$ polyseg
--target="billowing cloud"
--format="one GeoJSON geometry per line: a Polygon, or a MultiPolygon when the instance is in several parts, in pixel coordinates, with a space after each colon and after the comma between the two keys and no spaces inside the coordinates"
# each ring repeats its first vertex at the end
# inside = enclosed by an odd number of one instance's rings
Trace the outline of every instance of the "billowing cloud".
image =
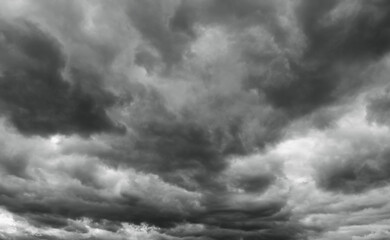
{"type": "Polygon", "coordinates": [[[2,111],[19,131],[28,135],[40,135],[80,133],[82,135],[105,131],[120,131],[120,125],[113,122],[106,113],[106,109],[115,103],[115,98],[110,92],[98,88],[91,91],[84,90],[83,82],[93,81],[100,82],[98,74],[75,69],[71,69],[69,73],[71,79],[65,79],[65,57],[60,45],[54,38],[41,30],[31,22],[16,19],[14,23],[1,22],[1,32],[2,36],[1,47],[3,53],[1,61],[2,74],[1,79],[1,99],[2,111]]]}
{"type": "Polygon", "coordinates": [[[300,240],[345,239],[387,239],[390,235],[389,222],[388,185],[390,181],[389,115],[388,76],[389,71],[390,5],[385,0],[308,0],[296,1],[246,0],[242,1],[224,0],[123,0],[108,2],[100,0],[60,1],[4,0],[0,7],[0,239],[157,239],[175,240],[260,239],[300,240]]]}

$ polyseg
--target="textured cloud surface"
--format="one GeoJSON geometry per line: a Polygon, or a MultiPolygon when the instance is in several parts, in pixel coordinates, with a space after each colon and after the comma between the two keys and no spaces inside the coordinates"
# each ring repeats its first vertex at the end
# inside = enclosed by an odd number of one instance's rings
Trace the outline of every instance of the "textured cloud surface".
{"type": "Polygon", "coordinates": [[[377,240],[390,239],[390,85],[388,78],[390,71],[390,3],[385,0],[124,0],[113,1],[92,0],[1,0],[0,5],[0,239],[123,239],[188,240],[321,240],[330,239],[377,240]]]}

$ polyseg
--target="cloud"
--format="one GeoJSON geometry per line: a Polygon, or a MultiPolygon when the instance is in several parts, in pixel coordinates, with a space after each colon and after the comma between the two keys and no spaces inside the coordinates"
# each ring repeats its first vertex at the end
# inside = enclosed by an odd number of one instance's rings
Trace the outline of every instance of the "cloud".
{"type": "Polygon", "coordinates": [[[374,96],[369,97],[369,102],[367,108],[367,120],[378,124],[388,125],[389,124],[387,116],[388,116],[389,112],[389,98],[387,88],[386,91],[381,91],[381,93],[377,94],[374,96]]]}
{"type": "MultiPolygon", "coordinates": [[[[329,148],[325,148],[320,159],[317,164],[317,179],[319,186],[331,191],[339,191],[345,193],[354,194],[359,193],[380,187],[386,185],[389,179],[388,172],[388,147],[383,143],[387,141],[387,129],[382,129],[378,126],[370,126],[360,125],[361,129],[351,133],[341,131],[333,136],[334,141],[338,141],[339,146],[330,145],[329,148]]],[[[356,125],[357,129],[360,126],[356,125]]]]}
{"type": "Polygon", "coordinates": [[[388,202],[389,160],[388,98],[387,94],[389,22],[388,2],[380,0],[283,1],[169,0],[162,2],[134,0],[110,2],[100,1],[56,1],[4,0],[0,9],[0,141],[0,239],[165,239],[169,240],[258,239],[383,239],[388,237],[389,206],[388,202]]]}
{"type": "Polygon", "coordinates": [[[388,128],[368,124],[365,120],[364,108],[366,103],[363,97],[355,106],[354,110],[338,121],[334,128],[323,130],[312,130],[304,136],[284,142],[274,150],[284,164],[285,168],[284,172],[289,180],[291,190],[288,205],[292,207],[292,215],[298,218],[300,223],[309,239],[351,239],[379,235],[386,232],[385,222],[388,221],[388,208],[386,191],[388,187],[386,177],[382,178],[386,173],[385,165],[387,161],[386,158],[381,158],[386,151],[385,143],[388,136],[388,128]],[[343,175],[347,170],[354,177],[348,178],[343,175]]]}
{"type": "Polygon", "coordinates": [[[2,231],[0,236],[5,238],[20,239],[63,239],[64,237],[68,238],[77,239],[91,238],[96,239],[123,239],[123,238],[135,240],[140,239],[167,239],[167,237],[157,232],[158,229],[144,224],[139,226],[123,223],[118,223],[117,229],[114,232],[107,229],[104,229],[103,224],[112,224],[110,223],[105,223],[99,224],[95,223],[90,219],[86,218],[75,220],[62,220],[66,223],[66,227],[59,226],[55,227],[43,227],[40,225],[37,226],[3,209],[0,210],[0,215],[2,231]]]}
{"type": "Polygon", "coordinates": [[[171,68],[173,64],[179,63],[185,55],[185,51],[189,42],[192,40],[192,36],[187,34],[182,34],[174,30],[167,24],[169,16],[172,12],[176,4],[172,1],[168,1],[165,3],[156,3],[152,1],[140,1],[136,0],[131,2],[130,0],[128,14],[130,19],[147,43],[152,49],[138,52],[136,58],[139,64],[147,66],[152,64],[145,62],[146,58],[151,58],[150,62],[155,58],[160,58],[161,60],[167,68],[171,68]],[[152,56],[150,51],[154,49],[158,51],[158,56],[152,56]]]}
{"type": "Polygon", "coordinates": [[[389,20],[389,15],[386,1],[358,1],[354,2],[346,1],[331,1],[324,3],[317,1],[306,1],[301,7],[302,14],[300,14],[304,32],[309,39],[309,53],[315,55],[317,54],[328,55],[334,60],[339,61],[360,61],[366,58],[376,58],[382,56],[388,51],[388,47],[387,40],[389,36],[387,29],[387,25],[389,20]]]}
{"type": "Polygon", "coordinates": [[[94,78],[99,79],[97,74],[80,71],[76,69],[71,70],[72,82],[64,79],[65,57],[58,42],[52,37],[45,33],[32,23],[25,21],[18,21],[14,23],[9,23],[3,20],[1,25],[2,29],[2,36],[1,47],[5,53],[1,59],[3,71],[1,77],[1,98],[2,112],[19,131],[27,135],[32,135],[67,134],[78,133],[82,135],[88,135],[95,132],[110,131],[120,131],[122,127],[110,119],[105,110],[116,102],[112,94],[102,89],[97,89],[97,92],[86,92],[82,86],[82,81],[90,81],[94,78]]]}
{"type": "MultiPolygon", "coordinates": [[[[347,98],[366,84],[370,84],[374,81],[367,81],[359,75],[352,75],[356,68],[361,68],[362,64],[366,65],[386,54],[388,50],[386,43],[388,38],[386,31],[386,23],[388,19],[387,9],[381,7],[382,2],[369,2],[329,1],[325,3],[317,1],[304,1],[298,7],[297,24],[302,27],[303,38],[306,46],[301,50],[303,54],[297,55],[282,54],[282,60],[278,60],[277,52],[273,54],[274,63],[264,75],[253,75],[248,78],[249,87],[263,91],[269,102],[275,107],[284,109],[291,117],[297,117],[325,106],[347,98]],[[382,17],[375,18],[376,13],[382,17]]],[[[357,71],[360,75],[364,71],[357,71]]],[[[259,56],[263,55],[261,50],[259,56]]]]}

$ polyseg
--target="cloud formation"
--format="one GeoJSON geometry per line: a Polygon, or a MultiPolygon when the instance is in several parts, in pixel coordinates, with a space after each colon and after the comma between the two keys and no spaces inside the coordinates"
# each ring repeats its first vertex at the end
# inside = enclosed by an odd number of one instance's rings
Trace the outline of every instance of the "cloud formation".
{"type": "Polygon", "coordinates": [[[0,3],[0,193],[0,239],[157,239],[175,240],[262,239],[298,240],[347,239],[385,239],[390,238],[388,192],[390,178],[389,117],[389,75],[390,5],[386,0],[308,0],[296,1],[246,0],[242,1],[224,0],[120,0],[113,3],[99,0],[59,1],[5,0],[0,3]]]}
{"type": "Polygon", "coordinates": [[[12,24],[4,20],[1,23],[1,32],[2,36],[1,47],[3,54],[2,58],[1,93],[2,113],[6,115],[15,127],[22,133],[29,135],[67,134],[78,133],[82,135],[88,135],[95,132],[121,130],[119,125],[113,122],[106,113],[106,109],[115,103],[115,98],[111,93],[97,86],[93,86],[88,90],[84,90],[83,82],[93,81],[97,82],[101,81],[98,74],[80,69],[69,69],[68,76],[72,79],[65,79],[65,57],[60,45],[53,37],[45,33],[32,23],[25,20],[16,20],[12,24]]]}

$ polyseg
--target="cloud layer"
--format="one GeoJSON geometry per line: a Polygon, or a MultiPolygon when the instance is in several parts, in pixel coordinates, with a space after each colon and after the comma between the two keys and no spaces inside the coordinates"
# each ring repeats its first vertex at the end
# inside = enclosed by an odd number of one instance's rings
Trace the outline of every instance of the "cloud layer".
{"type": "Polygon", "coordinates": [[[4,0],[0,4],[0,206],[0,239],[157,239],[176,240],[261,239],[292,240],[352,239],[356,240],[389,239],[390,207],[387,200],[390,177],[389,119],[390,105],[387,77],[389,73],[390,5],[386,0],[288,0],[246,0],[242,1],[224,0],[121,0],[110,2],[97,0],[61,1],[4,0]]]}

